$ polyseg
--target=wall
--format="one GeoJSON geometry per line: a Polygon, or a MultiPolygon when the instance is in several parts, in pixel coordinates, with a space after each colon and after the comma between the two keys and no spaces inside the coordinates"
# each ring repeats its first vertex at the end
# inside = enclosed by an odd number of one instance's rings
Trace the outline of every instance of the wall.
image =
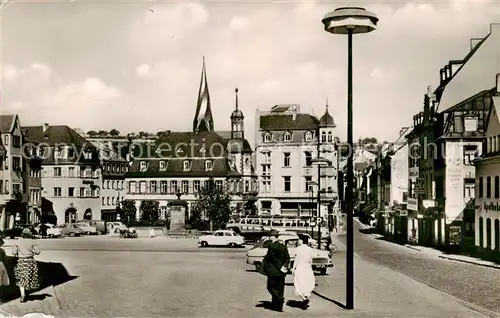
{"type": "Polygon", "coordinates": [[[408,181],[409,177],[408,168],[408,144],[406,144],[396,152],[391,158],[391,174],[390,205],[392,206],[394,201],[401,203],[405,202],[403,199],[403,193],[406,192],[408,193],[408,181]]]}
{"type": "Polygon", "coordinates": [[[450,141],[446,141],[445,146],[445,160],[446,164],[445,181],[445,206],[446,224],[450,224],[454,221],[462,221],[463,211],[467,203],[464,197],[464,178],[475,178],[475,166],[468,166],[464,164],[464,154],[463,147],[466,145],[475,145],[478,147],[479,155],[482,151],[482,142],[472,142],[450,141]]]}
{"type": "Polygon", "coordinates": [[[500,247],[500,239],[495,240],[496,231],[495,230],[495,221],[500,219],[500,198],[495,198],[494,192],[494,177],[500,173],[500,156],[486,159],[477,165],[476,176],[478,180],[481,176],[485,181],[488,176],[492,177],[492,193],[491,198],[486,198],[486,183],[484,180],[483,197],[476,196],[475,203],[476,207],[475,216],[475,245],[480,246],[487,247],[487,220],[489,219],[491,223],[491,240],[490,247],[493,249],[500,247]],[[481,225],[480,218],[483,218],[483,239],[481,245],[480,238],[480,227],[481,225]]]}

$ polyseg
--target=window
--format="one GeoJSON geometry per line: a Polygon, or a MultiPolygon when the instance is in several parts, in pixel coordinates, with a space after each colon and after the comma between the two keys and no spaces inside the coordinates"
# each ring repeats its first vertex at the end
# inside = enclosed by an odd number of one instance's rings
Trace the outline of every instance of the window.
{"type": "Polygon", "coordinates": [[[486,196],[487,198],[491,198],[491,177],[487,177],[486,184],[486,196]]]}
{"type": "Polygon", "coordinates": [[[328,134],[328,142],[333,142],[333,136],[331,131],[329,131],[328,134]]]}
{"type": "Polygon", "coordinates": [[[4,145],[7,146],[9,145],[9,135],[4,135],[4,145]]]}
{"type": "Polygon", "coordinates": [[[326,142],[327,138],[326,140],[326,133],[324,130],[321,134],[321,142],[326,142]]]}
{"type": "Polygon", "coordinates": [[[15,171],[17,171],[21,170],[22,166],[21,165],[21,158],[16,156],[13,156],[12,159],[12,166],[15,171]]]}
{"type": "Polygon", "coordinates": [[[245,192],[250,192],[250,183],[247,179],[245,182],[245,192]]]}
{"type": "Polygon", "coordinates": [[[178,186],[177,181],[171,181],[171,193],[176,194],[178,189],[178,186]]]}
{"type": "Polygon", "coordinates": [[[168,185],[167,181],[160,181],[160,193],[162,194],[166,194],[167,192],[168,185]]]}
{"type": "Polygon", "coordinates": [[[183,162],[183,171],[189,171],[190,169],[190,162],[186,160],[184,161],[183,162]]]}
{"type": "Polygon", "coordinates": [[[114,196],[112,199],[112,205],[115,205],[116,201],[115,202],[116,198],[114,196]]]}
{"type": "Polygon", "coordinates": [[[85,197],[92,197],[92,191],[90,187],[86,187],[88,188],[85,188],[85,197]]]}
{"type": "Polygon", "coordinates": [[[499,198],[500,196],[500,180],[499,176],[495,176],[494,187],[494,194],[495,198],[499,198]]]}
{"type": "Polygon", "coordinates": [[[62,175],[62,171],[61,167],[57,167],[53,168],[54,173],[54,177],[61,177],[62,175]]]}
{"type": "Polygon", "coordinates": [[[110,189],[110,182],[108,179],[106,182],[106,188],[105,186],[106,189],[110,189]]]}
{"type": "Polygon", "coordinates": [[[150,188],[151,194],[156,194],[157,192],[157,182],[155,181],[150,181],[150,188]]]}
{"type": "Polygon", "coordinates": [[[194,193],[198,193],[200,190],[201,185],[199,180],[195,180],[193,184],[194,193]]]}
{"type": "Polygon", "coordinates": [[[140,184],[139,193],[144,194],[146,193],[146,181],[140,181],[140,184]]]}
{"type": "Polygon", "coordinates": [[[206,160],[205,163],[205,171],[211,171],[213,170],[213,166],[212,161],[208,160],[206,160]]]}
{"type": "Polygon", "coordinates": [[[291,137],[292,137],[290,133],[289,132],[285,132],[284,136],[284,140],[285,142],[289,142],[291,141],[291,137]]]}
{"type": "Polygon", "coordinates": [[[271,192],[271,178],[268,174],[268,176],[263,176],[262,179],[262,191],[263,193],[267,193],[271,192]]]}
{"type": "Polygon", "coordinates": [[[306,176],[305,179],[305,192],[308,192],[312,190],[312,186],[310,184],[312,181],[312,177],[310,176],[306,176]]]}
{"type": "Polygon", "coordinates": [[[264,135],[264,141],[267,142],[271,142],[272,138],[271,139],[271,134],[267,133],[264,135]]]}
{"type": "Polygon", "coordinates": [[[303,154],[305,154],[305,165],[308,167],[312,166],[312,156],[311,152],[307,151],[303,154]]]}
{"type": "Polygon", "coordinates": [[[102,205],[106,205],[106,198],[104,197],[102,197],[102,205]]]}
{"type": "Polygon", "coordinates": [[[217,189],[222,190],[223,188],[223,181],[221,180],[216,180],[215,183],[217,189]]]}
{"type": "Polygon", "coordinates": [[[61,149],[57,148],[55,148],[54,151],[54,158],[56,159],[60,159],[62,154],[61,149]]]}
{"type": "Polygon", "coordinates": [[[465,145],[464,148],[464,161],[463,161],[465,165],[473,165],[473,160],[474,162],[476,152],[477,150],[477,146],[473,145],[465,145]]]}
{"type": "Polygon", "coordinates": [[[164,161],[160,161],[159,165],[159,169],[160,171],[164,171],[166,170],[166,166],[164,161]]]}
{"type": "Polygon", "coordinates": [[[479,192],[478,197],[482,198],[483,196],[483,177],[480,177],[478,182],[478,186],[479,192]]]}
{"type": "Polygon", "coordinates": [[[313,139],[313,134],[309,131],[308,130],[305,134],[305,141],[312,141],[313,139]]]}
{"type": "Polygon", "coordinates": [[[106,205],[111,205],[110,197],[107,197],[107,200],[106,205]]]}
{"type": "Polygon", "coordinates": [[[129,193],[131,194],[135,194],[137,190],[136,187],[136,182],[134,181],[129,181],[129,193]]]}
{"type": "Polygon", "coordinates": [[[215,236],[223,236],[223,232],[219,232],[215,233],[214,237],[215,236]]]}
{"type": "Polygon", "coordinates": [[[75,177],[75,168],[73,167],[69,167],[68,170],[68,177],[75,177]]]}
{"type": "Polygon", "coordinates": [[[68,197],[74,197],[74,193],[75,189],[74,187],[69,187],[68,190],[68,197]]]}
{"type": "Polygon", "coordinates": [[[233,236],[233,234],[229,232],[225,232],[224,235],[227,236],[233,236]]]}
{"type": "Polygon", "coordinates": [[[471,199],[469,198],[474,198],[475,194],[475,184],[472,182],[467,182],[467,179],[466,182],[464,184],[464,198],[471,199]]]}
{"type": "Polygon", "coordinates": [[[184,194],[188,194],[189,192],[189,181],[183,180],[182,183],[182,191],[184,194]]]}
{"type": "Polygon", "coordinates": [[[284,192],[290,192],[291,190],[291,177],[289,176],[285,176],[284,178],[283,176],[284,184],[284,192]]]}
{"type": "Polygon", "coordinates": [[[116,189],[116,181],[112,181],[112,189],[116,189]]]}
{"type": "Polygon", "coordinates": [[[85,189],[86,188],[82,187],[80,189],[80,197],[84,198],[85,196],[85,189]]]}
{"type": "Polygon", "coordinates": [[[22,147],[21,146],[21,137],[19,136],[13,136],[13,147],[18,148],[22,147]]]}
{"type": "Polygon", "coordinates": [[[142,172],[146,171],[147,166],[146,163],[147,162],[141,161],[140,164],[140,171],[142,172]]]}
{"type": "Polygon", "coordinates": [[[90,169],[86,169],[85,172],[85,178],[92,178],[92,170],[90,169]]]}
{"type": "Polygon", "coordinates": [[[57,187],[53,188],[53,196],[56,197],[61,197],[62,195],[62,189],[60,187],[57,187]]]}
{"type": "Polygon", "coordinates": [[[166,220],[167,218],[167,206],[160,206],[160,220],[166,220]]]}
{"type": "Polygon", "coordinates": [[[472,132],[477,131],[478,125],[478,118],[476,117],[465,117],[464,120],[464,130],[467,132],[472,132]]]}
{"type": "Polygon", "coordinates": [[[283,165],[285,167],[290,167],[290,156],[291,156],[289,152],[284,152],[286,153],[283,153],[284,158],[283,165]]]}

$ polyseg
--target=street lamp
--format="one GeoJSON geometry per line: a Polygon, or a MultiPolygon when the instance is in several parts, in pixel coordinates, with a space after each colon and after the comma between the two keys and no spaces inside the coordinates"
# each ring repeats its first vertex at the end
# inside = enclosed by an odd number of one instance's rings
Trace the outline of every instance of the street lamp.
{"type": "Polygon", "coordinates": [[[330,165],[331,165],[331,161],[323,157],[316,157],[311,160],[311,164],[316,164],[318,167],[318,179],[317,183],[318,187],[317,196],[317,211],[318,233],[318,249],[321,249],[321,222],[319,221],[321,216],[320,212],[321,204],[321,186],[320,188],[321,182],[321,166],[330,165]]]}
{"type": "MultiPolygon", "coordinates": [[[[310,194],[309,198],[311,206],[314,200],[314,186],[318,185],[318,182],[314,181],[310,181],[309,183],[308,181],[308,191],[310,194]]],[[[314,233],[314,228],[312,224],[311,225],[311,237],[313,237],[314,233]]],[[[312,219],[312,213],[311,208],[309,212],[310,218],[310,222],[312,219]]]]}
{"type": "MultiPolygon", "coordinates": [[[[347,140],[350,151],[353,149],[353,127],[352,98],[352,38],[353,34],[366,33],[375,30],[379,19],[375,14],[365,10],[364,8],[350,7],[344,7],[335,10],[326,14],[322,20],[325,31],[335,34],[348,34],[348,101],[347,108],[348,123],[347,140]]],[[[347,159],[347,187],[346,191],[347,209],[347,243],[346,266],[346,309],[354,309],[354,259],[353,214],[353,158],[351,152],[347,159]]]]}

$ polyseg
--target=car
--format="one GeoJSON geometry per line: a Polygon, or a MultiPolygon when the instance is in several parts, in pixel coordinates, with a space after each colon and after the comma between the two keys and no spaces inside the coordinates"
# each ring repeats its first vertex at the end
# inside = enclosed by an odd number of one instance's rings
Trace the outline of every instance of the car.
{"type": "Polygon", "coordinates": [[[318,247],[318,243],[317,240],[313,239],[309,234],[305,233],[298,233],[297,235],[300,239],[304,239],[302,238],[307,237],[308,241],[308,245],[313,248],[317,248],[318,247]]]}
{"type": "Polygon", "coordinates": [[[82,223],[75,223],[76,226],[81,229],[84,233],[84,234],[89,235],[97,235],[97,229],[94,227],[93,227],[86,223],[80,222],[82,223]]]}
{"type": "MultiPolygon", "coordinates": [[[[267,250],[272,241],[270,237],[265,237],[251,248],[246,255],[246,263],[254,266],[257,271],[260,271],[260,267],[262,263],[263,259],[267,252],[267,250]]],[[[331,252],[314,248],[314,254],[312,266],[313,270],[319,271],[321,275],[326,275],[328,267],[333,267],[333,264],[331,260],[331,252]]],[[[296,253],[296,249],[299,244],[299,238],[288,235],[280,236],[277,238],[287,246],[290,257],[290,269],[293,268],[293,263],[296,253]]]]}
{"type": "Polygon", "coordinates": [[[107,232],[107,226],[106,221],[102,220],[79,220],[75,223],[85,223],[92,227],[95,227],[97,231],[97,234],[101,235],[102,234],[106,234],[107,232]]]}
{"type": "Polygon", "coordinates": [[[68,236],[72,236],[70,237],[76,236],[80,236],[84,234],[84,231],[78,227],[74,224],[60,224],[62,225],[58,225],[57,228],[61,229],[63,235],[68,236]]]}
{"type": "Polygon", "coordinates": [[[35,236],[38,235],[38,231],[35,229],[33,225],[29,224],[17,224],[18,225],[14,225],[12,228],[4,230],[4,236],[13,239],[20,237],[24,229],[28,228],[30,230],[31,234],[35,236]]]}
{"type": "Polygon", "coordinates": [[[213,234],[200,236],[198,239],[198,242],[201,247],[215,246],[219,246],[240,247],[245,244],[245,240],[243,236],[237,234],[233,231],[229,230],[217,230],[213,234]]]}
{"type": "Polygon", "coordinates": [[[128,230],[127,226],[125,226],[122,222],[116,221],[114,222],[107,222],[106,224],[108,233],[120,233],[120,231],[124,230],[128,230]]]}
{"type": "MultiPolygon", "coordinates": [[[[47,235],[49,238],[53,238],[62,236],[62,230],[54,225],[52,224],[47,224],[49,223],[45,224],[47,227],[47,235]]],[[[39,234],[40,232],[40,228],[41,224],[40,224],[36,226],[35,229],[39,234]]]]}

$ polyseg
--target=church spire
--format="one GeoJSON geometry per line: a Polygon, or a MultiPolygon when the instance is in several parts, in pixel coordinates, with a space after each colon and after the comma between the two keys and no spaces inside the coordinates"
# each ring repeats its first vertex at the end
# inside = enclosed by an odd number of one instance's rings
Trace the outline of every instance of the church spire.
{"type": "Polygon", "coordinates": [[[203,61],[201,77],[199,90],[196,111],[193,123],[193,132],[204,131],[214,131],[214,125],[212,113],[211,108],[210,98],[207,81],[206,68],[205,61],[205,57],[203,57],[203,61]]]}

